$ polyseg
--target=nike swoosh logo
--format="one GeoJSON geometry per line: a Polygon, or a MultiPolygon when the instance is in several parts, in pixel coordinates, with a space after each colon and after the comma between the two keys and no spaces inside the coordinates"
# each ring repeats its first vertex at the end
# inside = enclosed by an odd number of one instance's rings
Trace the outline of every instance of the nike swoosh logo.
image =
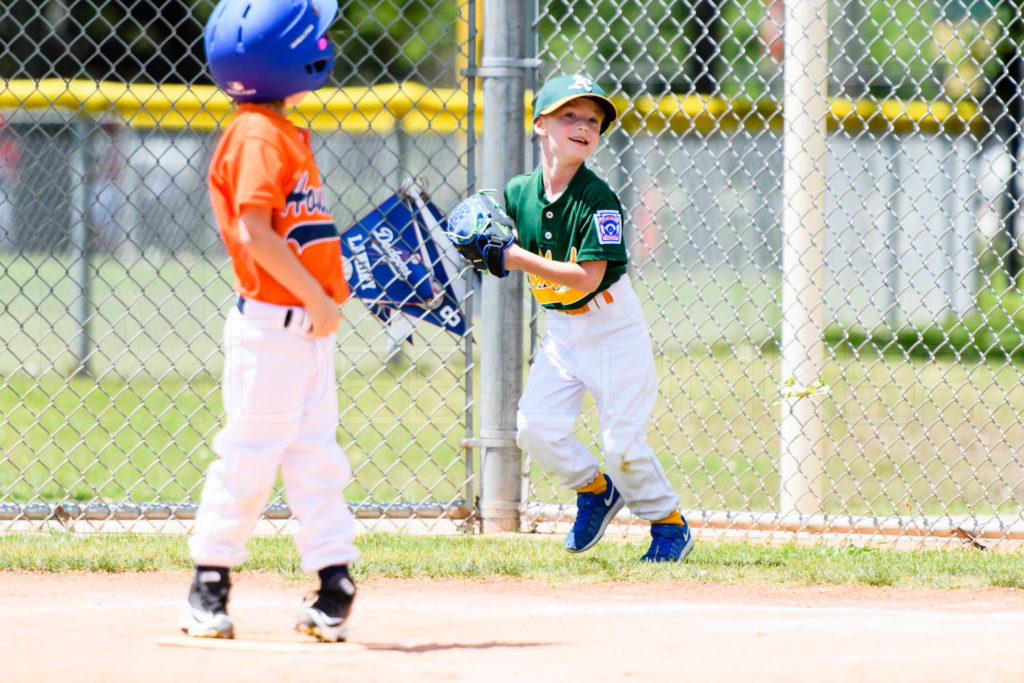
{"type": "Polygon", "coordinates": [[[604,501],[604,504],[606,507],[611,505],[614,497],[614,491],[610,490],[608,496],[604,501]]]}

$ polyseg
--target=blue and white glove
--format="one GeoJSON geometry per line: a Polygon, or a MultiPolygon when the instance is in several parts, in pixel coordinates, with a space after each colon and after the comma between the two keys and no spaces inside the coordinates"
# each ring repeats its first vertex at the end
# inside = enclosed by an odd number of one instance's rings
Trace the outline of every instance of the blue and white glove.
{"type": "Polygon", "coordinates": [[[506,277],[510,272],[504,268],[504,260],[505,252],[515,241],[514,227],[512,221],[498,202],[483,190],[459,202],[448,215],[445,233],[452,243],[469,263],[477,270],[486,270],[499,277],[506,277]]]}

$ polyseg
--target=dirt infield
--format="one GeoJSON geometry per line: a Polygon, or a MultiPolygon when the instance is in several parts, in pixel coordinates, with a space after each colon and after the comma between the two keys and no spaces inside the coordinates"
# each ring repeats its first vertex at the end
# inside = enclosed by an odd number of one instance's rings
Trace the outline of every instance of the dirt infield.
{"type": "Polygon", "coordinates": [[[97,574],[0,573],[0,679],[9,682],[64,681],[89,682],[314,681],[687,681],[1014,681],[1024,680],[1020,643],[1024,627],[1024,590],[918,591],[862,588],[741,587],[674,582],[553,585],[513,580],[458,581],[369,580],[360,585],[348,644],[318,644],[291,631],[292,619],[313,583],[288,583],[274,575],[237,573],[231,606],[238,636],[234,642],[188,641],[175,629],[176,614],[190,578],[186,573],[97,574]]]}

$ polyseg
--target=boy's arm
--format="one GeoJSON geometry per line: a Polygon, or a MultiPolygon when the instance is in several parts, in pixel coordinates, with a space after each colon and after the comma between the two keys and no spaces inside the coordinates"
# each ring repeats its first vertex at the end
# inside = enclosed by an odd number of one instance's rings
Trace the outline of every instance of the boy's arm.
{"type": "Polygon", "coordinates": [[[514,243],[506,250],[504,264],[507,269],[518,269],[545,279],[554,283],[584,292],[593,292],[600,284],[604,276],[608,261],[603,260],[585,261],[577,263],[556,261],[539,256],[514,243]]]}
{"type": "Polygon", "coordinates": [[[271,209],[267,207],[244,206],[242,210],[239,223],[239,238],[252,256],[265,270],[301,300],[312,325],[312,334],[319,337],[332,335],[338,328],[341,318],[337,303],[325,293],[319,282],[308,272],[285,242],[273,230],[271,224],[271,209]]]}

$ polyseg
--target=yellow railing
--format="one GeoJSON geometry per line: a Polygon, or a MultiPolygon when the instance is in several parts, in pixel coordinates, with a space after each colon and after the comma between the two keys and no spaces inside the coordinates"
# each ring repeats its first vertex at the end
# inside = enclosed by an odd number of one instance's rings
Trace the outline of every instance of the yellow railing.
{"type": "MultiPolygon", "coordinates": [[[[15,109],[58,109],[87,112],[95,116],[118,115],[126,125],[139,128],[215,130],[232,114],[234,108],[231,100],[214,86],[131,84],[77,80],[8,80],[0,92],[0,111],[15,109]]],[[[374,88],[336,88],[319,90],[307,97],[291,117],[319,131],[341,130],[351,133],[387,132],[399,126],[412,133],[436,132],[447,134],[466,127],[464,123],[468,102],[466,95],[454,90],[432,90],[415,83],[381,85],[374,88]]]]}
{"type": "MultiPolygon", "coordinates": [[[[118,115],[126,125],[141,128],[216,130],[234,110],[231,100],[214,86],[159,85],[53,79],[35,80],[6,80],[0,90],[0,111],[19,109],[57,109],[87,112],[95,116],[118,115]]],[[[365,88],[325,88],[312,93],[291,115],[294,121],[324,132],[339,130],[352,134],[389,132],[399,128],[411,134],[450,134],[467,128],[467,92],[453,89],[431,89],[412,81],[365,88]]],[[[645,129],[651,132],[701,133],[737,129],[782,129],[782,111],[775,102],[730,101],[723,98],[694,95],[653,97],[643,95],[631,101],[620,95],[613,98],[622,115],[620,125],[630,132],[645,129]]],[[[961,103],[889,100],[882,101],[833,99],[828,125],[834,130],[910,133],[959,132],[983,133],[987,126],[976,104],[961,103]]],[[[530,130],[530,92],[523,97],[527,112],[526,129],[530,130]]],[[[483,103],[482,95],[475,97],[478,107],[483,103]]]]}

